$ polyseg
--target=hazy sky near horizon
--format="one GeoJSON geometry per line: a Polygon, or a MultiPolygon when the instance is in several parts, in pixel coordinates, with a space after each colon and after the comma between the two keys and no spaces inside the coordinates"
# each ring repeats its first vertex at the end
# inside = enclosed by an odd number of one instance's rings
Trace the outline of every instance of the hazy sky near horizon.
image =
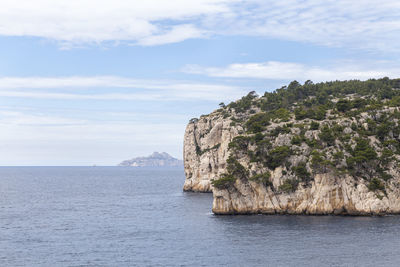
{"type": "Polygon", "coordinates": [[[103,0],[2,0],[0,7],[0,165],[114,165],[125,159],[149,154],[155,151],[165,151],[178,158],[182,158],[183,133],[188,120],[210,112],[218,107],[218,103],[232,101],[253,90],[261,93],[274,90],[296,79],[301,82],[309,79],[315,82],[332,80],[380,78],[386,76],[393,78],[400,78],[400,1],[343,0],[307,1],[294,0],[280,1],[258,0],[149,0],[145,1],[103,0]]]}

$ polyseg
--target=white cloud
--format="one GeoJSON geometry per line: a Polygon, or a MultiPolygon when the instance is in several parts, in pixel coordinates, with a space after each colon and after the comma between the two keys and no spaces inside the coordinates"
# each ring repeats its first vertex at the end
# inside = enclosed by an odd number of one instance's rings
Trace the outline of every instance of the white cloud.
{"type": "MultiPolygon", "coordinates": [[[[181,158],[182,140],[185,125],[182,123],[178,124],[168,123],[163,124],[150,122],[120,123],[107,123],[67,124],[63,125],[55,120],[54,125],[26,124],[9,123],[2,120],[0,124],[2,128],[0,135],[1,141],[0,150],[10,153],[0,153],[0,165],[90,165],[94,163],[108,165],[116,164],[125,159],[148,154],[154,151],[166,151],[181,158]]],[[[54,118],[42,118],[50,123],[54,118]]],[[[29,116],[22,120],[33,119],[29,116]]]]}
{"type": "Polygon", "coordinates": [[[400,28],[400,5],[398,1],[392,0],[383,0],[378,2],[373,0],[354,1],[350,0],[311,0],[307,1],[297,0],[276,1],[272,0],[251,0],[246,2],[246,8],[236,5],[232,12],[237,15],[229,21],[220,22],[216,25],[223,26],[221,30],[235,34],[261,36],[272,38],[314,43],[328,46],[349,47],[355,49],[362,49],[386,51],[400,50],[399,40],[400,28]]]}
{"type": "Polygon", "coordinates": [[[37,114],[25,113],[20,111],[10,110],[0,110],[0,124],[7,125],[17,125],[40,126],[55,126],[76,125],[80,125],[87,124],[87,121],[82,119],[75,119],[67,118],[63,117],[51,116],[44,114],[37,114]]]}
{"type": "Polygon", "coordinates": [[[177,157],[181,157],[182,141],[185,125],[191,116],[183,110],[190,105],[197,106],[192,112],[200,113],[199,109],[205,106],[215,107],[215,102],[232,100],[245,94],[238,87],[228,85],[160,80],[144,80],[113,76],[105,76],[87,77],[76,76],[72,77],[0,77],[0,96],[4,105],[0,106],[0,150],[11,153],[0,153],[0,165],[66,165],[115,164],[124,159],[149,154],[154,151],[166,151],[177,157]],[[104,101],[100,105],[89,101],[104,101]],[[43,100],[66,100],[64,101],[41,101],[43,100]],[[130,102],[115,102],[121,100],[130,102]]]}
{"type": "Polygon", "coordinates": [[[2,0],[0,4],[0,35],[13,36],[32,36],[56,40],[68,47],[72,45],[113,41],[127,41],[131,43],[143,45],[157,45],[178,42],[191,38],[205,38],[216,35],[237,35],[256,36],[313,43],[322,45],[384,51],[400,51],[400,3],[394,0],[365,0],[361,1],[345,0],[308,0],[288,0],[284,1],[266,0],[172,0],[168,1],[160,0],[133,1],[117,0],[83,0],[79,1],[61,0],[2,0]]]}
{"type": "Polygon", "coordinates": [[[170,31],[163,34],[150,36],[146,37],[142,39],[137,42],[141,45],[149,46],[166,44],[180,42],[188,39],[204,37],[207,36],[205,32],[197,28],[193,25],[185,24],[183,25],[178,25],[173,27],[170,31]]]}
{"type": "Polygon", "coordinates": [[[88,114],[84,114],[85,118],[74,118],[72,114],[53,115],[35,110],[24,110],[9,108],[0,108],[0,140],[1,138],[0,149],[9,153],[0,153],[0,165],[90,165],[94,163],[99,164],[112,165],[131,157],[149,154],[154,151],[166,151],[181,159],[182,139],[187,118],[169,120],[164,114],[159,117],[150,118],[145,114],[139,114],[129,113],[125,114],[136,118],[127,117],[117,113],[110,117],[103,111],[90,111],[91,115],[106,117],[106,120],[95,120],[87,118],[88,114]]]}
{"type": "Polygon", "coordinates": [[[106,0],[82,0],[78,1],[62,0],[55,1],[51,0],[2,0],[0,4],[0,34],[12,36],[29,36],[42,37],[72,43],[99,42],[107,41],[124,40],[134,41],[143,40],[142,43],[153,45],[158,41],[162,43],[177,41],[181,41],[187,38],[198,37],[198,32],[192,27],[184,26],[186,20],[198,18],[205,15],[213,15],[230,11],[223,0],[198,0],[194,1],[180,0],[172,0],[168,1],[160,0],[133,1],[117,0],[112,1],[106,0]],[[168,20],[173,24],[169,27],[166,22],[162,25],[158,22],[168,20]],[[179,24],[174,27],[174,23],[179,24]]]}
{"type": "Polygon", "coordinates": [[[368,68],[350,64],[351,65],[343,65],[339,64],[332,67],[328,67],[308,66],[303,64],[287,62],[267,61],[269,62],[257,63],[242,63],[232,64],[225,67],[203,67],[195,65],[188,65],[182,70],[187,73],[198,74],[214,77],[246,78],[280,80],[295,80],[303,81],[309,79],[315,81],[345,80],[354,79],[366,80],[372,78],[381,78],[386,76],[394,78],[400,77],[400,68],[390,67],[385,68],[385,67],[368,68]]]}
{"type": "Polygon", "coordinates": [[[212,101],[221,100],[232,100],[243,95],[246,92],[238,87],[220,84],[215,84],[154,80],[144,80],[113,76],[96,76],[88,77],[74,76],[72,77],[4,77],[0,78],[0,96],[5,97],[33,98],[40,99],[90,100],[144,100],[159,101],[182,100],[208,100],[212,101]],[[97,88],[109,91],[105,93],[86,93],[84,89],[97,89],[97,88]],[[123,93],[116,89],[124,89],[123,93]],[[62,92],[56,91],[63,88],[62,92]]]}

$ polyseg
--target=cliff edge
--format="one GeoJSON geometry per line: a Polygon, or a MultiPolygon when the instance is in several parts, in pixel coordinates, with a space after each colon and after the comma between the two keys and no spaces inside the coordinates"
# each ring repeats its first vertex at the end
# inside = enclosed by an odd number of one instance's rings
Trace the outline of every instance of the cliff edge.
{"type": "Polygon", "coordinates": [[[220,104],[220,108],[212,113],[190,121],[186,129],[184,139],[184,165],[186,177],[184,191],[213,192],[213,205],[212,209],[215,214],[253,214],[257,213],[274,214],[320,214],[365,215],[398,214],[400,210],[400,79],[391,80],[387,78],[377,80],[359,81],[340,81],[315,84],[308,80],[303,86],[295,81],[284,87],[259,97],[253,92],[239,100],[228,105],[220,104]]]}

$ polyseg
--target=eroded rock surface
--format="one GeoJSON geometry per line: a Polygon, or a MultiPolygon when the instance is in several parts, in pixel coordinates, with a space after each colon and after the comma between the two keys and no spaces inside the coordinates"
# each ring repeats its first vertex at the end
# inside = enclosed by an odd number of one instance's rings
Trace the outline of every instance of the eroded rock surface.
{"type": "Polygon", "coordinates": [[[385,79],[362,82],[338,82],[315,85],[311,83],[290,85],[278,92],[267,93],[261,98],[252,93],[199,119],[192,119],[186,128],[184,140],[184,163],[186,178],[184,185],[184,191],[212,192],[214,197],[212,209],[215,214],[308,214],[369,215],[400,214],[400,90],[395,86],[400,85],[400,80],[389,80],[385,79]],[[321,101],[320,95],[325,96],[321,101]]]}

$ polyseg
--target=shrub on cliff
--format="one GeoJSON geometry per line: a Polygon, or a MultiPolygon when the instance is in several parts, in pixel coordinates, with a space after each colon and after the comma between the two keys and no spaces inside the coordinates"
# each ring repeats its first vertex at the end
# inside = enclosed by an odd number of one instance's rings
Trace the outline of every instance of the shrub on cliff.
{"type": "Polygon", "coordinates": [[[341,112],[345,112],[351,109],[352,107],[351,102],[348,100],[344,99],[340,99],[336,104],[336,106],[337,110],[341,112]]]}
{"type": "Polygon", "coordinates": [[[309,118],[317,120],[324,120],[326,115],[326,108],[323,106],[319,106],[315,108],[309,110],[308,115],[309,118]]]}
{"type": "Polygon", "coordinates": [[[269,140],[268,140],[264,139],[266,140],[261,140],[257,142],[256,143],[256,147],[253,153],[253,151],[252,151],[250,159],[251,162],[264,162],[268,157],[268,152],[272,145],[269,140]]]}
{"type": "Polygon", "coordinates": [[[393,154],[394,155],[393,151],[386,148],[382,151],[382,153],[380,159],[381,164],[385,166],[386,165],[393,160],[394,160],[393,154]]]}
{"type": "Polygon", "coordinates": [[[316,150],[313,150],[311,153],[312,157],[311,162],[311,166],[313,170],[313,173],[326,173],[332,165],[332,163],[328,160],[326,159],[326,155],[323,153],[316,150]]]}
{"type": "Polygon", "coordinates": [[[234,157],[230,156],[227,161],[227,168],[228,174],[230,174],[237,178],[243,179],[247,179],[248,177],[248,170],[235,159],[234,157]]]}
{"type": "Polygon", "coordinates": [[[264,127],[269,125],[270,118],[269,114],[263,112],[261,113],[256,114],[252,116],[251,116],[245,124],[245,126],[248,132],[253,133],[255,133],[263,131],[266,128],[264,127]]]}
{"type": "Polygon", "coordinates": [[[321,132],[319,135],[319,138],[329,146],[332,146],[334,144],[335,138],[335,137],[332,131],[329,127],[329,126],[326,125],[322,127],[321,132]]]}
{"type": "Polygon", "coordinates": [[[243,150],[247,150],[248,145],[250,140],[250,137],[244,136],[235,136],[232,141],[228,144],[228,148],[233,150],[235,151],[239,150],[239,151],[243,150]]]}
{"type": "Polygon", "coordinates": [[[290,127],[289,127],[286,125],[282,126],[279,126],[270,131],[269,135],[272,136],[276,137],[280,134],[286,134],[291,133],[290,127]]]}
{"type": "Polygon", "coordinates": [[[387,121],[379,125],[376,129],[376,134],[378,138],[382,141],[387,137],[393,126],[393,124],[387,121]]]}
{"type": "Polygon", "coordinates": [[[290,193],[296,191],[298,187],[299,181],[295,179],[287,179],[278,187],[279,191],[286,193],[290,193]]]}
{"type": "Polygon", "coordinates": [[[266,187],[271,186],[272,186],[272,182],[270,180],[271,175],[270,172],[265,172],[261,174],[257,174],[249,178],[249,180],[257,182],[265,185],[266,187]]]}
{"type": "Polygon", "coordinates": [[[371,191],[376,191],[378,190],[385,191],[385,186],[383,182],[377,178],[373,178],[368,185],[368,189],[371,191]]]}
{"type": "Polygon", "coordinates": [[[317,120],[321,120],[325,119],[326,110],[324,106],[320,105],[318,106],[317,106],[305,109],[306,108],[300,107],[295,109],[294,111],[296,120],[302,120],[308,118],[317,120]]]}
{"type": "Polygon", "coordinates": [[[294,110],[295,115],[295,119],[298,120],[302,120],[307,118],[307,111],[302,108],[298,108],[294,110]]]}
{"type": "Polygon", "coordinates": [[[284,108],[280,108],[272,112],[272,119],[278,119],[283,122],[289,121],[290,117],[290,111],[284,108]]]}
{"type": "Polygon", "coordinates": [[[301,145],[302,142],[306,140],[305,139],[304,136],[296,135],[297,136],[293,136],[291,140],[291,144],[294,145],[301,145]]]}
{"type": "Polygon", "coordinates": [[[364,139],[358,139],[355,147],[352,154],[354,156],[347,158],[347,162],[349,166],[353,166],[356,164],[360,164],[369,162],[369,161],[377,159],[377,154],[374,149],[370,146],[368,141],[364,139]]]}
{"type": "Polygon", "coordinates": [[[301,181],[306,182],[310,181],[311,177],[311,174],[307,171],[306,164],[305,162],[302,162],[292,168],[293,172],[294,170],[295,175],[301,179],[301,181]]]}
{"type": "Polygon", "coordinates": [[[370,146],[368,141],[364,139],[359,138],[355,147],[351,152],[352,156],[347,158],[346,162],[352,175],[358,177],[370,177],[377,174],[377,171],[380,169],[377,154],[374,149],[370,146]]]}
{"type": "Polygon", "coordinates": [[[229,108],[233,108],[238,113],[246,112],[247,111],[252,107],[253,101],[256,97],[257,99],[257,95],[255,91],[251,91],[249,94],[243,97],[239,100],[235,102],[230,103],[228,106],[229,108]]]}
{"type": "Polygon", "coordinates": [[[227,162],[227,173],[222,174],[220,178],[215,180],[214,178],[211,182],[213,186],[219,189],[226,189],[233,185],[235,183],[236,179],[248,179],[248,170],[242,165],[231,155],[228,159],[227,162]]]}
{"type": "Polygon", "coordinates": [[[290,148],[287,146],[279,146],[277,147],[276,147],[270,151],[267,159],[266,164],[270,169],[274,169],[283,164],[286,158],[290,156],[291,152],[290,148]]]}
{"type": "Polygon", "coordinates": [[[227,174],[222,174],[220,178],[216,180],[211,180],[211,184],[215,187],[219,189],[226,189],[233,185],[235,183],[236,179],[233,175],[227,174]]]}
{"type": "Polygon", "coordinates": [[[320,125],[318,122],[316,122],[312,121],[310,125],[310,130],[318,130],[320,125]]]}

